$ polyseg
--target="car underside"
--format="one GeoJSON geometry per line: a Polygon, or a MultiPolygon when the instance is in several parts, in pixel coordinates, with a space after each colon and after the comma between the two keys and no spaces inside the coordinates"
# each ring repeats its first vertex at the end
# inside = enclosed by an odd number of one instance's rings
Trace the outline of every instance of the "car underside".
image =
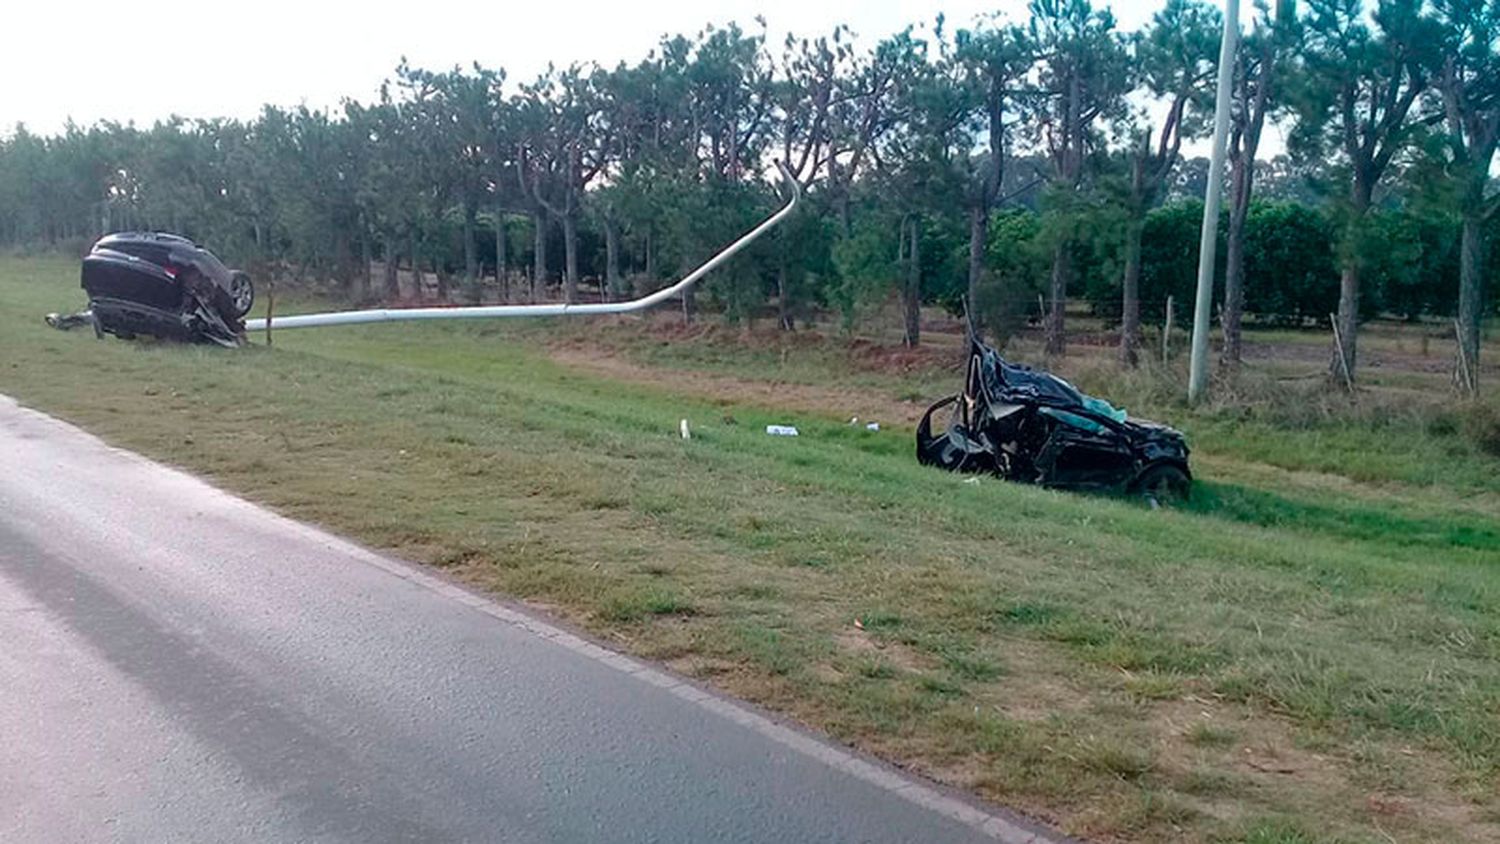
{"type": "Polygon", "coordinates": [[[90,299],[87,312],[69,316],[49,315],[48,323],[64,329],[82,322],[91,322],[99,334],[112,334],[127,340],[142,335],[185,342],[200,342],[231,346],[240,345],[244,334],[243,318],[254,302],[254,289],[247,274],[226,268],[213,254],[182,237],[163,233],[121,233],[106,236],[96,243],[82,263],[82,286],[90,299]]]}

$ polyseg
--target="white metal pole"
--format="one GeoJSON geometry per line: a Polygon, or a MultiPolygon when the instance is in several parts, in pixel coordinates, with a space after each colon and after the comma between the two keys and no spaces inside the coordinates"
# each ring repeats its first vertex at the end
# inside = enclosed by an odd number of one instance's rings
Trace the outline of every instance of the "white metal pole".
{"type": "MultiPolygon", "coordinates": [[[[776,164],[791,193],[785,205],[753,229],[731,243],[689,274],[670,286],[638,299],[613,303],[555,303],[551,304],[374,309],[282,316],[275,319],[276,329],[283,329],[418,320],[466,319],[579,315],[619,314],[643,310],[678,295],[780,222],[793,211],[801,196],[801,185],[782,163],[776,164]]],[[[246,320],[246,332],[265,329],[266,319],[246,320]]]]}
{"type": "Polygon", "coordinates": [[[1188,398],[1191,403],[1201,398],[1207,386],[1209,341],[1209,323],[1214,282],[1218,224],[1221,202],[1225,150],[1230,118],[1231,92],[1238,34],[1238,0],[1225,0],[1224,22],[1218,71],[1214,126],[1200,242],[1200,251],[1191,350],[1188,398]]]}

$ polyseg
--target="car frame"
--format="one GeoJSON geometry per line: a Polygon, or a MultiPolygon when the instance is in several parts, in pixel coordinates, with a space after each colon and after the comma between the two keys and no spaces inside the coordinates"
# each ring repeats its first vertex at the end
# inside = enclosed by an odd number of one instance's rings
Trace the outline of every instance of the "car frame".
{"type": "Polygon", "coordinates": [[[1098,399],[1084,394],[1063,378],[1010,362],[970,332],[964,390],[933,403],[922,417],[916,432],[917,457],[920,463],[959,472],[991,473],[1009,480],[1057,488],[1136,493],[1155,501],[1187,497],[1192,484],[1188,447],[1183,433],[1159,423],[1128,418],[1125,413],[1098,399]],[[945,431],[933,433],[933,417],[948,406],[953,408],[945,431]]]}
{"type": "Polygon", "coordinates": [[[127,232],[111,234],[99,239],[82,261],[81,284],[89,298],[89,309],[97,331],[129,339],[141,334],[176,340],[238,345],[244,337],[243,318],[254,305],[254,286],[249,274],[226,267],[214,254],[183,236],[160,232],[127,232]]]}

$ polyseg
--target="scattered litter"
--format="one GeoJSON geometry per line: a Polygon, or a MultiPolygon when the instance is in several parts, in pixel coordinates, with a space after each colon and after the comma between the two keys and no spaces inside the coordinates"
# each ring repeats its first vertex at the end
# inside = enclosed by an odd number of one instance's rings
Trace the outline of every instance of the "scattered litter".
{"type": "Polygon", "coordinates": [[[790,436],[794,437],[799,435],[796,427],[787,425],[773,425],[766,426],[766,434],[776,436],[790,436]]]}
{"type": "Polygon", "coordinates": [[[981,481],[979,477],[975,476],[970,476],[963,481],[964,484],[975,485],[979,485],[981,481]]]}
{"type": "Polygon", "coordinates": [[[680,422],[680,434],[682,439],[687,440],[691,438],[688,420],[684,418],[680,422]]]}
{"type": "Polygon", "coordinates": [[[876,432],[880,431],[880,426],[878,422],[871,422],[866,424],[865,428],[869,431],[876,432]]]}
{"type": "Polygon", "coordinates": [[[853,622],[854,627],[858,629],[863,630],[864,626],[861,619],[855,618],[853,622]]]}
{"type": "Polygon", "coordinates": [[[69,314],[49,313],[44,318],[46,324],[56,329],[65,331],[83,325],[96,325],[91,311],[86,310],[69,314]]]}
{"type": "Polygon", "coordinates": [[[859,419],[856,415],[850,419],[848,424],[852,426],[858,424],[859,419]]]}

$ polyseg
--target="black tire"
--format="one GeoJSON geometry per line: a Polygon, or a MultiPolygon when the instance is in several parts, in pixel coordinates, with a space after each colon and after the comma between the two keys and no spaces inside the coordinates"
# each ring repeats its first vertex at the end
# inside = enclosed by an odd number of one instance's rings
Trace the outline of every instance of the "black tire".
{"type": "Polygon", "coordinates": [[[1188,499],[1191,489],[1191,480],[1185,471],[1177,465],[1166,463],[1160,463],[1149,467],[1138,477],[1134,485],[1135,491],[1154,506],[1176,503],[1188,499]]]}
{"type": "Polygon", "coordinates": [[[234,305],[236,316],[243,317],[251,311],[255,298],[254,286],[249,274],[242,271],[236,270],[231,273],[230,287],[228,293],[234,305]]]}

